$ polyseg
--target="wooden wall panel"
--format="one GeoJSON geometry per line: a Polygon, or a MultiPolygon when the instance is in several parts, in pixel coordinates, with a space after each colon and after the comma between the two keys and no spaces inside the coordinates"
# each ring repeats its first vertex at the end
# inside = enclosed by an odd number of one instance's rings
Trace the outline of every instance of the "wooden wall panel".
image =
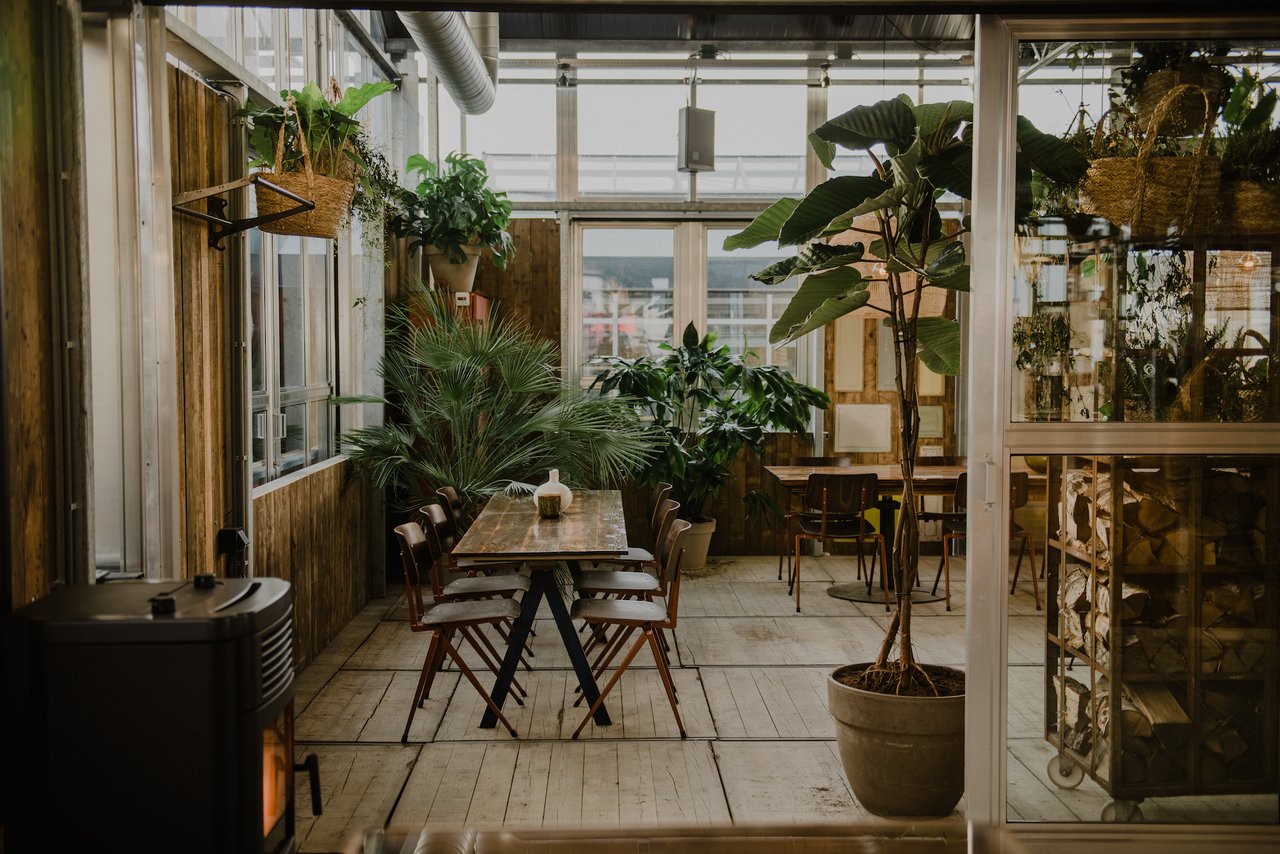
{"type": "Polygon", "coordinates": [[[0,5],[0,289],[0,324],[0,360],[4,374],[0,400],[5,420],[2,475],[7,475],[7,483],[0,483],[5,518],[0,530],[5,571],[3,608],[18,607],[46,594],[59,573],[59,539],[70,534],[60,530],[57,499],[59,394],[56,367],[61,356],[55,337],[57,305],[54,295],[54,238],[51,228],[51,193],[55,191],[50,173],[47,104],[43,52],[47,47],[41,0],[8,0],[0,5]]]}
{"type": "Polygon", "coordinates": [[[486,258],[481,258],[476,279],[475,290],[491,298],[497,305],[497,310],[504,316],[521,318],[543,337],[559,342],[561,334],[560,267],[560,227],[557,219],[513,219],[509,229],[517,252],[504,270],[499,270],[486,258]]]}
{"type": "MultiPolygon", "coordinates": [[[[177,342],[178,409],[181,424],[178,439],[182,476],[179,493],[182,567],[184,575],[221,570],[215,547],[216,532],[231,523],[227,473],[231,359],[229,349],[228,311],[232,282],[225,267],[225,254],[208,246],[209,226],[188,216],[173,216],[174,277],[177,342]]],[[[181,70],[168,68],[172,189],[175,194],[229,182],[243,171],[237,164],[233,175],[228,155],[233,107],[229,99],[181,70]]]]}
{"type": "Polygon", "coordinates": [[[367,482],[350,476],[350,462],[337,458],[295,478],[287,477],[258,491],[253,500],[253,550],[255,575],[284,578],[293,584],[295,597],[295,633],[299,668],[312,660],[369,600],[374,579],[383,573],[381,558],[382,539],[380,502],[367,482]]]}

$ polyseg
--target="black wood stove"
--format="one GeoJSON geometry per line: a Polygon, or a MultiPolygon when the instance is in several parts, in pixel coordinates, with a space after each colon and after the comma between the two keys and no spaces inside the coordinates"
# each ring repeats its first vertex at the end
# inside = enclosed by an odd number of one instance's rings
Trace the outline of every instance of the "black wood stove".
{"type": "Polygon", "coordinates": [[[293,693],[294,689],[292,589],[280,579],[224,579],[199,575],[194,581],[120,582],[63,589],[8,616],[4,625],[3,761],[6,792],[3,805],[6,851],[248,852],[276,854],[294,849],[293,693]]]}

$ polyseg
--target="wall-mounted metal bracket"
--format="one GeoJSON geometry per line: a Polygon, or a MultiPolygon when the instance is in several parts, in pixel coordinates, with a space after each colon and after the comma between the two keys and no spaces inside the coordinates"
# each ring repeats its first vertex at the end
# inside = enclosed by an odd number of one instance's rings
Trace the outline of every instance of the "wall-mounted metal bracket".
{"type": "Polygon", "coordinates": [[[223,250],[222,242],[226,237],[266,223],[315,209],[315,202],[301,197],[269,181],[260,172],[246,177],[207,188],[179,194],[174,197],[173,211],[205,221],[210,225],[209,246],[217,251],[223,250]],[[250,185],[258,185],[296,202],[298,206],[274,213],[245,219],[233,220],[226,217],[227,200],[218,197],[223,194],[250,185]],[[207,199],[207,213],[184,206],[201,199],[207,199]]]}

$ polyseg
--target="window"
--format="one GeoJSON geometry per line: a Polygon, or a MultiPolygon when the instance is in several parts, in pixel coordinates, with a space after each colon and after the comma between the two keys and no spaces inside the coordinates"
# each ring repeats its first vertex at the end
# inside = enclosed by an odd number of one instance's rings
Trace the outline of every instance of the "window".
{"type": "Polygon", "coordinates": [[[688,175],[678,171],[676,154],[678,110],[687,103],[687,88],[673,83],[597,83],[583,80],[577,88],[579,127],[579,192],[581,196],[614,196],[685,197],[688,193],[688,175]]]}
{"type": "Polygon", "coordinates": [[[661,225],[581,224],[581,336],[579,340],[582,383],[587,386],[602,369],[590,360],[608,356],[631,358],[661,355],[659,344],[672,343],[688,323],[717,334],[720,342],[739,354],[750,353],[753,364],[780,365],[802,382],[820,382],[815,360],[819,345],[816,335],[776,348],[769,346],[768,334],[795,291],[795,282],[766,287],[747,276],[788,255],[771,245],[727,253],[722,247],[725,238],[743,226],[686,222],[661,225]]]}
{"type": "Polygon", "coordinates": [[[254,486],[332,456],[333,413],[328,401],[333,391],[333,297],[335,290],[333,243],[321,239],[267,234],[251,230],[249,247],[251,334],[253,482],[254,486]]]}
{"type": "MultiPolygon", "coordinates": [[[[556,89],[553,80],[545,79],[536,82],[507,80],[505,71],[504,78],[497,88],[494,106],[484,114],[466,117],[466,147],[469,153],[485,161],[494,187],[506,192],[512,200],[552,200],[556,194],[556,89]],[[512,128],[519,128],[519,133],[513,135],[512,128]]],[[[544,70],[537,70],[544,79],[548,76],[544,70]]]]}
{"type": "Polygon", "coordinates": [[[715,111],[716,170],[698,174],[698,198],[755,196],[775,198],[782,195],[798,197],[805,192],[805,155],[806,89],[802,79],[794,84],[745,84],[740,81],[719,83],[707,82],[697,86],[698,107],[715,111]],[[768,121],[762,121],[761,104],[767,104],[768,121]]]}

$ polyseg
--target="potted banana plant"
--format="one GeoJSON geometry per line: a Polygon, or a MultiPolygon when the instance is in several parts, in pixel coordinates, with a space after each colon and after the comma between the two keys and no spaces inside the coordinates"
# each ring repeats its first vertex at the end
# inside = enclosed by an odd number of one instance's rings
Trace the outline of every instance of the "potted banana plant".
{"type": "MultiPolygon", "coordinates": [[[[798,253],[753,275],[759,281],[774,285],[795,276],[805,277],[770,334],[771,344],[786,342],[820,329],[843,315],[868,306],[880,314],[893,335],[900,457],[904,492],[894,540],[892,573],[897,604],[875,660],[839,667],[828,679],[829,708],[836,721],[839,751],[854,794],[870,812],[891,816],[948,815],[963,793],[964,673],[917,660],[913,646],[911,591],[916,582],[919,553],[919,524],[912,482],[920,434],[917,363],[939,374],[957,374],[960,366],[960,323],[947,317],[921,315],[926,289],[968,292],[971,278],[963,241],[968,218],[953,228],[944,227],[937,202],[946,193],[971,198],[973,104],[961,101],[916,105],[905,97],[853,108],[810,134],[811,146],[829,169],[837,147],[867,153],[875,166],[870,175],[833,177],[801,199],[782,198],[759,215],[744,231],[725,239],[726,250],[772,242],[798,253]],[[826,238],[851,235],[855,241],[833,246],[826,238]],[[855,265],[876,262],[868,276],[855,265]]],[[[1070,144],[1039,131],[1019,116],[1016,202],[1020,218],[1031,214],[1032,178],[1071,185],[1081,179],[1089,164],[1070,144]]]]}

